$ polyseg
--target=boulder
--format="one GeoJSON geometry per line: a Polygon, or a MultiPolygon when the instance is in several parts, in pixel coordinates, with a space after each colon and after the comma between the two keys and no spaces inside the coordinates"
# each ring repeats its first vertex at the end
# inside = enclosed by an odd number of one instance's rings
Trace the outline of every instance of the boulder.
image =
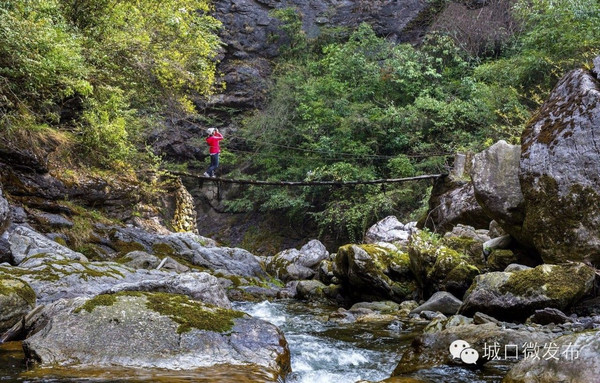
{"type": "Polygon", "coordinates": [[[406,245],[412,231],[411,228],[406,226],[400,222],[398,220],[395,216],[388,216],[371,227],[367,231],[364,238],[364,243],[376,243],[381,242],[394,243],[399,242],[406,245]]]}
{"type": "Polygon", "coordinates": [[[520,145],[511,145],[502,140],[474,156],[472,161],[471,176],[475,197],[487,215],[494,220],[508,233],[517,238],[526,239],[520,234],[525,215],[524,206],[524,199],[519,181],[519,166],[521,151],[520,145]]]}
{"type": "Polygon", "coordinates": [[[191,369],[222,364],[260,366],[283,378],[290,371],[290,358],[287,343],[281,331],[272,324],[249,316],[241,312],[191,300],[181,294],[125,292],[120,294],[100,295],[86,301],[73,310],[63,310],[53,316],[46,327],[24,341],[24,347],[27,356],[43,365],[97,366],[116,366],[140,368],[191,369]]]}
{"type": "Polygon", "coordinates": [[[417,314],[423,311],[430,311],[439,312],[443,314],[453,315],[457,313],[462,303],[462,302],[453,295],[447,292],[441,291],[434,294],[424,303],[418,307],[411,311],[411,314],[415,313],[417,314]]]}
{"type": "Polygon", "coordinates": [[[326,298],[325,289],[328,287],[321,282],[316,280],[305,280],[303,281],[299,281],[296,287],[297,295],[299,299],[313,300],[317,300],[321,299],[326,298]]]}
{"type": "Polygon", "coordinates": [[[569,261],[581,261],[600,266],[600,141],[600,86],[596,77],[588,71],[580,69],[570,72],[561,79],[545,103],[526,128],[522,136],[522,150],[519,177],[525,201],[525,217],[523,225],[523,234],[529,237],[545,263],[559,263],[569,261]]]}
{"type": "Polygon", "coordinates": [[[137,250],[145,251],[160,257],[168,256],[180,258],[195,265],[228,275],[263,278],[268,277],[262,265],[252,253],[240,248],[216,247],[216,243],[212,240],[189,232],[183,233],[173,233],[166,235],[153,234],[137,228],[129,227],[124,228],[113,227],[109,229],[113,245],[120,253],[125,254],[137,250]]]}
{"type": "Polygon", "coordinates": [[[506,269],[509,265],[514,264],[518,262],[516,255],[511,250],[505,249],[498,249],[492,251],[487,260],[487,264],[490,271],[502,271],[506,269]]]}
{"type": "Polygon", "coordinates": [[[422,231],[412,235],[409,250],[410,268],[414,275],[424,296],[428,297],[435,292],[444,289],[457,296],[462,297],[475,276],[479,274],[479,269],[475,266],[472,258],[467,253],[457,251],[452,248],[443,245],[446,241],[451,240],[454,247],[465,249],[477,242],[469,238],[445,238],[441,241],[432,234],[422,231]]]}
{"type": "Polygon", "coordinates": [[[560,265],[541,265],[532,269],[510,272],[491,272],[477,276],[472,286],[466,294],[459,312],[465,315],[472,315],[478,311],[485,313],[502,320],[517,320],[522,321],[539,309],[551,307],[563,310],[576,302],[591,291],[594,285],[595,273],[592,268],[580,263],[560,265]]]}
{"type": "Polygon", "coordinates": [[[409,374],[421,370],[443,365],[460,366],[467,366],[459,358],[455,359],[449,350],[452,343],[458,340],[466,342],[468,346],[476,350],[479,355],[477,365],[482,365],[490,360],[489,346],[498,344],[498,358],[506,360],[505,345],[521,345],[529,342],[543,345],[559,335],[550,333],[534,332],[525,330],[505,328],[495,323],[486,323],[478,325],[472,324],[458,316],[454,316],[444,320],[435,320],[425,329],[423,334],[415,338],[408,349],[402,356],[400,361],[392,374],[394,376],[409,374]],[[489,350],[486,356],[486,346],[489,350]]]}
{"type": "Polygon", "coordinates": [[[313,278],[317,274],[320,262],[329,259],[329,253],[323,244],[317,240],[311,240],[299,250],[295,249],[291,249],[285,250],[275,255],[270,261],[267,266],[267,270],[273,274],[278,278],[285,282],[292,280],[304,280],[313,278]]]}
{"type": "Polygon", "coordinates": [[[553,341],[554,353],[555,357],[526,358],[514,365],[502,381],[504,383],[534,383],[577,382],[598,382],[598,371],[600,371],[600,330],[597,330],[562,336],[553,341]]]}
{"type": "Polygon", "coordinates": [[[470,225],[480,229],[487,229],[491,220],[485,213],[475,198],[474,189],[472,183],[465,180],[455,180],[450,176],[435,180],[429,201],[429,208],[428,212],[423,219],[419,221],[419,227],[427,228],[438,233],[445,233],[452,230],[453,227],[459,224],[470,225]]]}
{"type": "Polygon", "coordinates": [[[334,274],[345,288],[349,292],[358,298],[366,298],[363,300],[370,300],[389,299],[400,302],[411,297],[417,288],[410,267],[409,254],[378,245],[350,245],[341,246],[336,255],[333,265],[334,274]]]}
{"type": "Polygon", "coordinates": [[[9,228],[3,235],[10,247],[13,263],[18,265],[32,259],[41,257],[58,261],[76,260],[79,261],[87,261],[87,258],[82,254],[74,251],[56,242],[24,225],[17,225],[9,228]]]}
{"type": "Polygon", "coordinates": [[[554,308],[546,308],[541,310],[536,310],[534,314],[528,318],[528,322],[544,325],[547,325],[552,323],[557,324],[561,324],[569,322],[572,322],[572,319],[559,310],[554,308]]]}
{"type": "Polygon", "coordinates": [[[36,295],[32,288],[25,282],[17,278],[0,274],[0,334],[9,329],[35,307],[36,301],[36,295]]]}
{"type": "Polygon", "coordinates": [[[217,304],[226,300],[224,291],[220,286],[217,279],[206,273],[193,273],[179,274],[156,270],[136,270],[114,262],[91,262],[63,261],[62,262],[44,263],[29,268],[13,267],[0,267],[0,275],[16,276],[28,283],[35,292],[40,304],[52,302],[62,298],[87,297],[94,296],[106,291],[136,290],[145,291],[163,291],[174,292],[196,296],[202,296],[205,301],[217,304]]]}

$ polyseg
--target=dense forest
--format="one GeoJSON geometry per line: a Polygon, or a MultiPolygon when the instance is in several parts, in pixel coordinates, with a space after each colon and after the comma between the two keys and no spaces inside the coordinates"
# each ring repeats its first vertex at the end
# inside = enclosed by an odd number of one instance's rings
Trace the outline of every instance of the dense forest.
{"type": "MultiPolygon", "coordinates": [[[[289,40],[277,57],[267,106],[244,116],[234,137],[237,143],[226,148],[223,161],[230,177],[275,180],[343,180],[400,177],[444,171],[450,155],[458,151],[481,150],[501,138],[517,144],[522,128],[562,74],[574,67],[588,65],[600,46],[600,5],[593,1],[515,0],[511,14],[516,26],[502,44],[466,48],[455,36],[431,32],[417,44],[395,44],[378,35],[365,23],[356,30],[338,29],[326,31],[316,38],[308,38],[302,28],[302,14],[291,7],[272,12],[282,23],[281,33],[289,40]]],[[[122,172],[161,167],[160,153],[153,153],[146,143],[147,132],[159,128],[170,115],[200,117],[195,104],[220,88],[216,85],[220,22],[211,16],[211,3],[204,0],[134,1],[98,0],[25,0],[0,3],[0,127],[3,141],[22,141],[32,146],[49,139],[60,141],[64,150],[60,159],[69,167],[122,172]]],[[[417,219],[423,212],[427,185],[289,189],[249,188],[226,204],[231,212],[262,211],[311,222],[322,232],[353,240],[359,239],[370,224],[390,213],[405,219],[417,219]]]]}

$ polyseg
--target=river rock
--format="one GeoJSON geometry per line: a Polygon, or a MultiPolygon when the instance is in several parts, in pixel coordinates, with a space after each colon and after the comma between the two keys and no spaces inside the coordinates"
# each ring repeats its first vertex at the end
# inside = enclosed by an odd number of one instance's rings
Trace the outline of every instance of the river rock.
{"type": "Polygon", "coordinates": [[[518,261],[517,256],[510,250],[507,249],[503,250],[493,250],[486,261],[490,271],[502,271],[506,269],[509,265],[514,264],[518,261]]]}
{"type": "Polygon", "coordinates": [[[33,309],[36,303],[36,295],[32,288],[27,283],[20,279],[0,274],[0,334],[9,329],[17,322],[23,318],[29,311],[33,309]]]}
{"type": "Polygon", "coordinates": [[[520,234],[525,214],[524,203],[525,203],[519,180],[519,166],[521,151],[520,145],[511,145],[502,140],[485,150],[475,155],[472,160],[471,175],[475,196],[478,202],[489,217],[498,222],[505,231],[517,238],[525,238],[520,234]]]}
{"type": "Polygon", "coordinates": [[[114,262],[92,262],[64,261],[57,263],[43,263],[30,268],[12,267],[0,267],[0,274],[11,276],[16,276],[28,283],[35,292],[39,303],[43,304],[64,298],[85,297],[91,297],[112,289],[115,291],[128,290],[150,291],[154,290],[180,293],[192,296],[202,296],[204,300],[216,304],[226,301],[225,294],[217,279],[205,273],[191,273],[183,274],[154,270],[136,270],[114,262]]]}
{"type": "Polygon", "coordinates": [[[556,352],[555,358],[545,357],[535,358],[531,357],[522,360],[511,369],[501,383],[544,383],[567,382],[591,382],[595,383],[599,382],[598,373],[600,369],[600,330],[562,336],[553,341],[556,352]]]}
{"type": "Polygon", "coordinates": [[[364,239],[364,243],[374,243],[381,242],[394,243],[399,242],[403,244],[407,244],[412,230],[411,226],[406,226],[400,222],[398,220],[395,216],[388,216],[369,228],[366,233],[364,239]]]}
{"type": "Polygon", "coordinates": [[[524,233],[531,238],[533,244],[545,263],[557,263],[569,261],[581,261],[600,266],[600,84],[590,71],[579,69],[570,72],[561,79],[545,103],[526,128],[522,137],[522,151],[519,176],[525,200],[525,210],[524,233]]]}
{"type": "Polygon", "coordinates": [[[453,227],[459,224],[470,225],[480,229],[487,229],[491,220],[485,213],[475,198],[474,189],[471,182],[461,179],[454,179],[450,176],[435,180],[431,194],[428,212],[419,223],[419,227],[424,227],[438,233],[445,233],[452,230],[453,227]]]}
{"type": "Polygon", "coordinates": [[[457,313],[462,303],[462,302],[453,295],[447,292],[441,291],[434,294],[424,303],[418,307],[411,311],[411,314],[416,313],[420,313],[423,311],[430,311],[439,312],[443,314],[453,315],[457,313]]]}
{"type": "Polygon", "coordinates": [[[24,225],[16,225],[8,229],[3,236],[9,244],[14,264],[18,265],[32,258],[43,258],[58,261],[74,260],[81,261],[87,261],[87,258],[82,254],[74,251],[56,242],[24,225]]]}
{"type": "Polygon", "coordinates": [[[168,256],[181,258],[195,265],[228,275],[234,275],[248,277],[266,278],[268,276],[258,259],[252,253],[240,248],[216,247],[216,243],[211,239],[199,236],[191,232],[181,233],[173,233],[166,235],[153,234],[140,229],[131,227],[123,228],[114,227],[109,229],[114,247],[123,254],[136,250],[144,251],[161,257],[168,256]]]}
{"type": "MultiPolygon", "coordinates": [[[[459,252],[449,247],[442,245],[438,239],[424,231],[411,235],[411,241],[409,245],[409,253],[410,267],[424,296],[428,297],[435,292],[443,289],[457,296],[462,297],[479,271],[469,254],[459,252]]],[[[444,238],[443,241],[451,240],[457,248],[468,248],[475,242],[469,238],[464,240],[460,238],[452,238],[444,238]]]]}
{"type": "Polygon", "coordinates": [[[529,270],[510,272],[491,272],[477,276],[472,286],[464,297],[464,301],[459,312],[465,315],[473,315],[477,310],[502,320],[517,320],[522,321],[539,309],[551,307],[563,310],[576,302],[592,290],[596,273],[592,268],[580,263],[575,264],[555,265],[541,265],[529,270]]]}
{"type": "Polygon", "coordinates": [[[317,240],[311,240],[299,250],[295,249],[291,249],[285,250],[275,255],[270,261],[267,266],[267,270],[273,274],[278,278],[285,282],[292,280],[304,280],[313,278],[317,273],[320,262],[329,259],[329,253],[323,244],[317,240]]]}
{"type": "Polygon", "coordinates": [[[250,364],[263,367],[283,378],[290,369],[289,351],[286,340],[280,330],[270,323],[251,317],[244,313],[192,300],[183,295],[160,293],[129,293],[100,295],[87,301],[75,309],[62,311],[55,315],[44,329],[24,340],[24,348],[28,357],[44,365],[58,364],[76,366],[116,366],[142,368],[191,369],[221,364],[240,365],[250,364]]]}
{"type": "Polygon", "coordinates": [[[552,323],[557,324],[561,324],[569,322],[572,322],[572,319],[559,310],[554,308],[545,308],[541,310],[536,310],[534,314],[528,318],[527,322],[535,323],[543,325],[547,325],[552,323]]]}
{"type": "Polygon", "coordinates": [[[467,366],[459,359],[454,359],[449,350],[452,343],[457,340],[465,341],[468,345],[479,353],[478,366],[491,360],[489,351],[491,346],[498,345],[498,357],[502,360],[506,359],[505,346],[510,345],[520,347],[525,343],[532,343],[543,344],[550,341],[559,335],[550,333],[534,332],[523,330],[504,328],[495,323],[487,323],[478,325],[465,323],[454,316],[442,321],[437,321],[440,325],[429,325],[430,330],[415,338],[408,349],[402,356],[392,375],[395,376],[412,373],[420,370],[443,365],[452,365],[467,366]],[[485,353],[487,347],[488,353],[485,353]]]}
{"type": "Polygon", "coordinates": [[[9,223],[10,212],[10,208],[7,200],[4,198],[2,189],[2,185],[0,183],[0,234],[2,234],[9,223]]]}
{"type": "Polygon", "coordinates": [[[333,264],[333,272],[347,291],[358,298],[371,298],[367,300],[389,299],[400,302],[411,297],[417,288],[410,267],[409,254],[378,245],[346,245],[339,248],[333,264]]]}

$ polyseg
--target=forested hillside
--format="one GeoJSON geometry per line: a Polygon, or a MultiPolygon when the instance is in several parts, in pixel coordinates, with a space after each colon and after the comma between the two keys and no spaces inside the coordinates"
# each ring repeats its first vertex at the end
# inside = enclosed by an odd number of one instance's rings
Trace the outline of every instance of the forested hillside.
{"type": "MultiPolygon", "coordinates": [[[[366,22],[355,31],[343,26],[309,37],[303,29],[303,15],[295,8],[277,9],[270,14],[281,22],[279,39],[286,40],[274,65],[266,107],[239,115],[222,160],[228,177],[276,180],[343,180],[400,177],[444,171],[453,152],[483,149],[500,138],[517,143],[523,127],[560,76],[568,69],[587,64],[598,51],[600,36],[599,4],[589,1],[518,0],[512,5],[509,17],[514,18],[515,29],[503,32],[501,44],[494,40],[474,48],[443,28],[412,44],[397,44],[377,35],[366,22]]],[[[220,22],[211,16],[211,2],[203,0],[133,1],[100,0],[96,1],[28,0],[3,2],[0,6],[0,124],[3,145],[33,147],[51,139],[61,144],[60,158],[66,168],[133,169],[159,168],[162,152],[149,150],[145,139],[173,117],[195,121],[207,127],[215,123],[196,107],[227,83],[222,81],[216,86],[220,22]]],[[[260,211],[317,226],[321,234],[332,234],[340,240],[359,239],[370,224],[386,215],[395,214],[404,219],[418,219],[427,196],[427,185],[413,184],[409,186],[365,186],[354,188],[250,188],[225,203],[229,212],[260,211]]],[[[449,2],[437,1],[432,11],[414,23],[431,23],[449,2]]],[[[203,140],[198,136],[198,150],[204,150],[203,140]]],[[[204,165],[191,163],[198,171],[204,165]]]]}

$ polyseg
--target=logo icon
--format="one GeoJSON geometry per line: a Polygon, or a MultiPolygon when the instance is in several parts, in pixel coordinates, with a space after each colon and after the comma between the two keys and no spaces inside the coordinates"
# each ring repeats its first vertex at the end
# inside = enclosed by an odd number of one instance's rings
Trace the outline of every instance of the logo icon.
{"type": "Polygon", "coordinates": [[[463,363],[470,364],[475,364],[479,358],[479,354],[478,351],[472,348],[469,343],[463,340],[457,340],[452,342],[449,348],[449,350],[454,359],[460,359],[463,363]]]}

